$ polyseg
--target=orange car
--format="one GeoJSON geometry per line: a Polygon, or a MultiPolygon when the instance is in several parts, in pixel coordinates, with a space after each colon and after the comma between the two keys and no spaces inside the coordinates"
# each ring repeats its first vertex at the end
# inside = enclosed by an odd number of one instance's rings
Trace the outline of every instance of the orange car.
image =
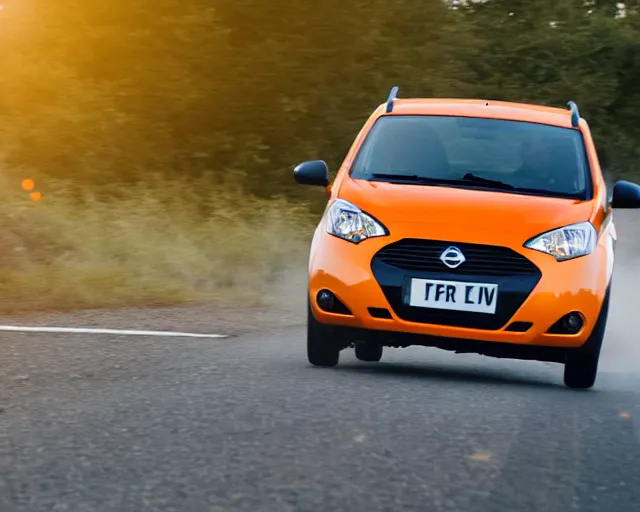
{"type": "Polygon", "coordinates": [[[640,186],[626,181],[617,181],[609,198],[588,125],[572,101],[563,109],[504,102],[452,99],[397,99],[398,87],[392,88],[387,101],[373,112],[354,142],[330,187],[327,164],[322,160],[304,162],[293,170],[297,183],[326,187],[330,199],[313,237],[308,268],[308,318],[307,351],[310,364],[327,367],[338,365],[341,350],[353,346],[358,360],[379,362],[384,346],[399,347],[418,345],[496,357],[550,361],[564,364],[564,385],[573,388],[591,388],[595,382],[608,311],[616,236],[611,209],[640,207],[640,186]]]}

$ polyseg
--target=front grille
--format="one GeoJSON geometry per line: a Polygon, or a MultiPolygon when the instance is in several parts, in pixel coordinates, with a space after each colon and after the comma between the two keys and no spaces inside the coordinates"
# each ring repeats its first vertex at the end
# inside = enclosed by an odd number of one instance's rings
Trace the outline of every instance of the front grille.
{"type": "Polygon", "coordinates": [[[508,323],[525,301],[541,278],[541,272],[530,260],[506,247],[419,239],[403,239],[381,249],[372,259],[371,270],[396,316],[406,321],[491,330],[501,329],[508,323]],[[411,278],[417,278],[498,284],[497,311],[493,314],[415,307],[408,305],[406,298],[411,278]],[[456,268],[450,268],[440,260],[441,253],[452,246],[458,248],[464,255],[465,261],[456,268]]]}
{"type": "Polygon", "coordinates": [[[376,254],[374,259],[386,264],[403,270],[427,272],[451,272],[457,275],[499,276],[513,275],[536,275],[540,270],[528,259],[511,249],[506,247],[464,243],[418,239],[403,239],[385,247],[376,254]],[[451,269],[441,261],[440,257],[444,250],[452,246],[457,247],[464,255],[466,260],[455,269],[451,269]]]}

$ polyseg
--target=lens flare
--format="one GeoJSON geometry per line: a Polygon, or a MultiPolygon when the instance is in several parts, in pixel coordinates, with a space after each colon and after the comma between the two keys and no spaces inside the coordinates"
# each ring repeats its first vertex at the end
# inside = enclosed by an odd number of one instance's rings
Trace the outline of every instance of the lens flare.
{"type": "Polygon", "coordinates": [[[31,192],[29,195],[32,201],[37,201],[41,200],[42,196],[43,195],[39,192],[31,192]]]}
{"type": "Polygon", "coordinates": [[[34,180],[27,178],[29,179],[24,179],[21,183],[22,189],[28,192],[33,191],[34,187],[35,189],[35,184],[34,180]]]}

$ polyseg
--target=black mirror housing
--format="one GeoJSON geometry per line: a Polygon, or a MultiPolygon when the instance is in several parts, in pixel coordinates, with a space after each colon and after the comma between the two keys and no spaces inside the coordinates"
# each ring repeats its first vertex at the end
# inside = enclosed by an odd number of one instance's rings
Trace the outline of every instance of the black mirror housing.
{"type": "Polygon", "coordinates": [[[318,160],[304,162],[295,167],[294,172],[294,179],[298,184],[320,186],[325,187],[329,185],[329,171],[326,162],[318,160]]]}
{"type": "Polygon", "coordinates": [[[611,207],[615,209],[633,209],[640,208],[640,185],[627,181],[621,180],[616,182],[613,188],[613,191],[611,203],[611,207]]]}

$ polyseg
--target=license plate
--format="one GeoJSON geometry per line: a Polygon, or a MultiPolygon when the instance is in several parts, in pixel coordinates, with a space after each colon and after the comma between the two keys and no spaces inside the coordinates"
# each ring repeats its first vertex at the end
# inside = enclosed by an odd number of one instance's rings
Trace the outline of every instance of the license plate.
{"type": "Polygon", "coordinates": [[[411,281],[408,302],[410,306],[437,309],[493,314],[496,310],[498,291],[498,285],[487,283],[471,283],[413,278],[411,281]]]}

